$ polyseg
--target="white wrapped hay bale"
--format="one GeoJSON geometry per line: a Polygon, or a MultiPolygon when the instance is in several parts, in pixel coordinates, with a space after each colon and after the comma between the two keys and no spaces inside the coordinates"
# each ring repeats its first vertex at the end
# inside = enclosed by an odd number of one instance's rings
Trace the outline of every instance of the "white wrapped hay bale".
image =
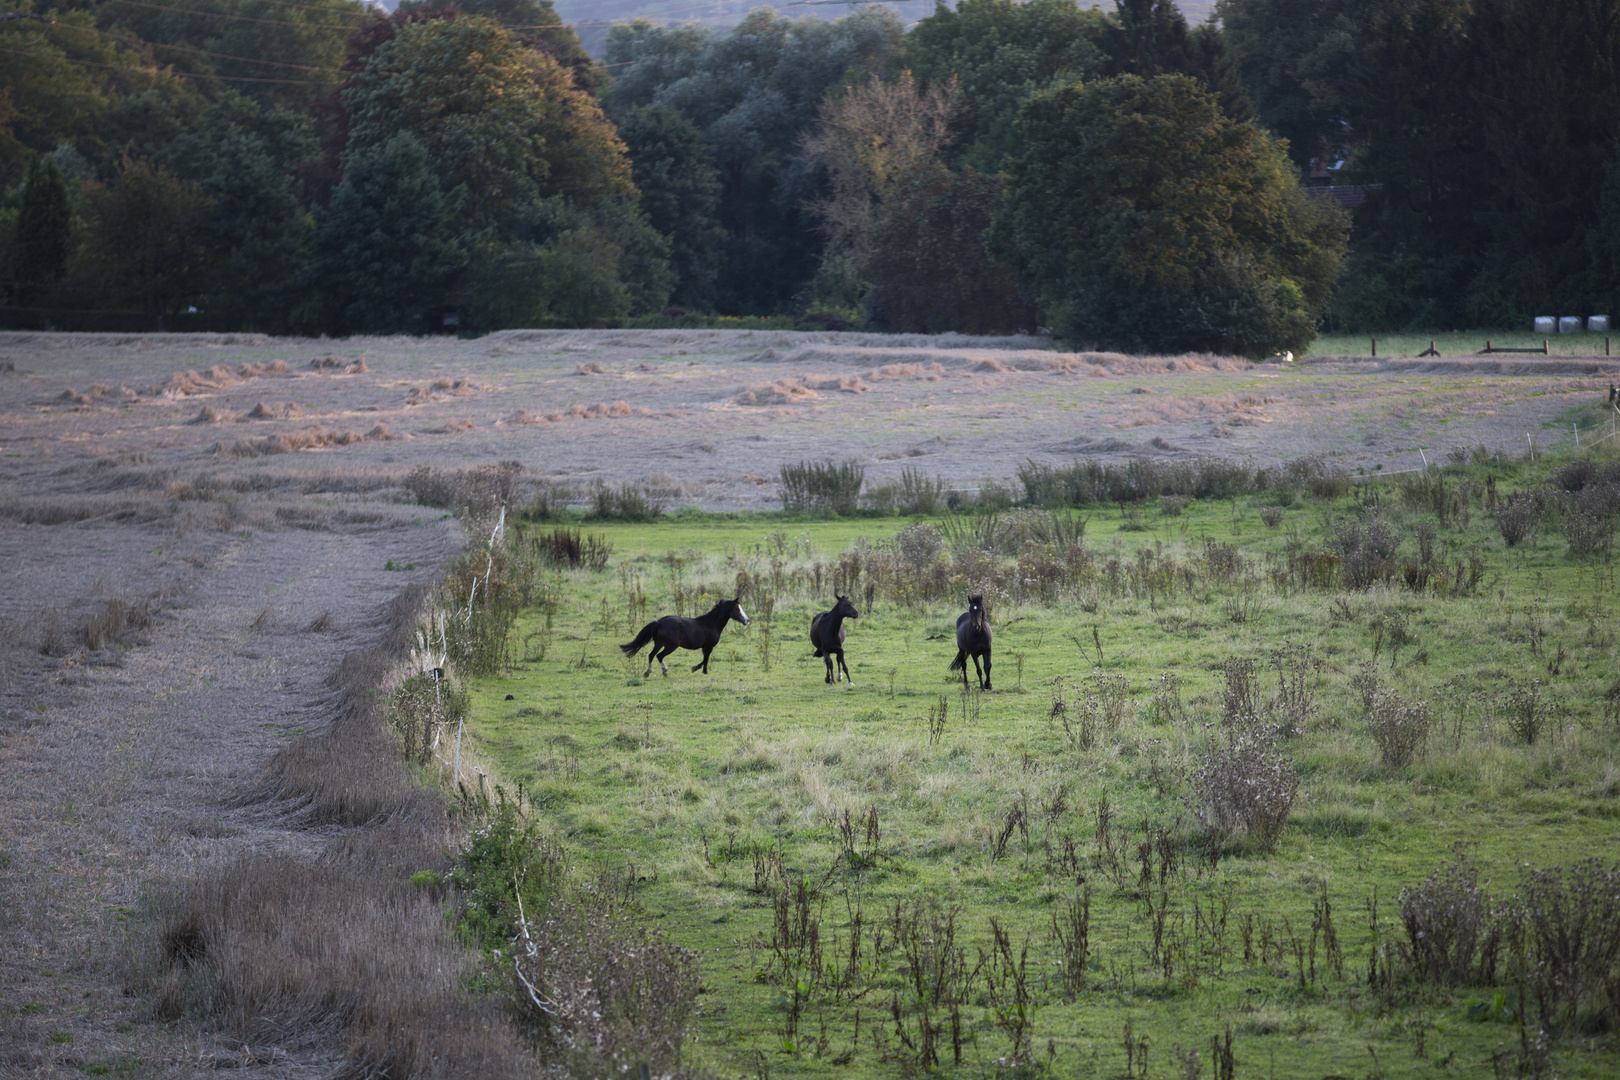
{"type": "Polygon", "coordinates": [[[1581,331],[1583,327],[1583,321],[1580,317],[1574,316],[1565,316],[1559,318],[1559,323],[1558,332],[1562,334],[1577,333],[1581,331]]]}
{"type": "Polygon", "coordinates": [[[1593,315],[1587,321],[1587,328],[1590,333],[1609,333],[1611,328],[1611,321],[1609,315],[1593,315]]]}
{"type": "Polygon", "coordinates": [[[1558,332],[1558,321],[1555,317],[1547,316],[1540,316],[1534,318],[1534,332],[1542,335],[1554,334],[1558,332]]]}

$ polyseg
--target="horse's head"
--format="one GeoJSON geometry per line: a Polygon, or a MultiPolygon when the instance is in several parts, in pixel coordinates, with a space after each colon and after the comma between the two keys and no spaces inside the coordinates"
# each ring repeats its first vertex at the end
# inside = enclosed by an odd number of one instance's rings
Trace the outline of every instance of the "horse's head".
{"type": "Polygon", "coordinates": [[[749,625],[750,619],[743,610],[740,604],[740,597],[725,602],[726,610],[726,614],[731,618],[736,620],[745,626],[749,625]]]}
{"type": "Polygon", "coordinates": [[[975,594],[968,597],[970,623],[976,627],[984,625],[986,617],[982,594],[975,594]]]}
{"type": "Polygon", "coordinates": [[[837,602],[832,614],[842,618],[859,618],[859,613],[848,596],[839,596],[835,594],[837,602]]]}

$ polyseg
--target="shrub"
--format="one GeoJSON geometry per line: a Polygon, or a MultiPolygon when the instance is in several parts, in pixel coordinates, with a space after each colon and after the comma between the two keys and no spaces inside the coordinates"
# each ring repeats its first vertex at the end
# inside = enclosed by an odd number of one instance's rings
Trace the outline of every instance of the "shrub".
{"type": "Polygon", "coordinates": [[[1528,745],[1533,745],[1545,729],[1548,719],[1545,707],[1540,696],[1542,682],[1538,679],[1522,683],[1517,681],[1512,682],[1502,697],[1501,704],[1506,724],[1510,732],[1528,745]]]}
{"type": "Polygon", "coordinates": [[[583,566],[595,570],[605,569],[613,550],[611,543],[601,534],[581,534],[580,530],[559,527],[554,529],[548,534],[542,533],[531,541],[532,550],[545,561],[558,566],[579,567],[583,566]]]}
{"type": "Polygon", "coordinates": [[[1500,534],[1507,545],[1511,547],[1533,539],[1542,521],[1543,511],[1540,501],[1534,493],[1520,493],[1510,496],[1499,504],[1494,515],[1500,534]]]}
{"type": "Polygon", "coordinates": [[[1583,500],[1571,505],[1564,515],[1564,525],[1569,555],[1576,558],[1593,557],[1607,557],[1612,549],[1615,523],[1600,511],[1587,507],[1583,500]]]}
{"type": "Polygon", "coordinates": [[[1228,459],[1205,457],[1187,460],[1136,458],[1121,464],[1082,459],[1065,466],[1054,466],[1028,461],[1017,470],[1029,505],[1051,509],[1106,504],[1135,503],[1170,495],[1201,499],[1222,498],[1265,491],[1274,475],[1228,459]]]}
{"type": "Polygon", "coordinates": [[[1499,927],[1494,926],[1487,897],[1479,886],[1475,869],[1461,856],[1456,862],[1433,871],[1419,887],[1401,890],[1397,897],[1408,940],[1403,951],[1419,977],[1435,984],[1463,983],[1483,974],[1486,982],[1494,975],[1495,957],[1501,936],[1499,927]],[[1475,965],[1475,955],[1479,955],[1482,963],[1475,965]]]}
{"type": "Polygon", "coordinates": [[[615,489],[599,478],[591,492],[591,507],[586,516],[588,520],[618,521],[635,523],[652,521],[662,516],[665,509],[661,500],[649,498],[643,490],[627,482],[615,489]]]}
{"type": "Polygon", "coordinates": [[[537,822],[522,815],[518,806],[497,784],[495,803],[475,802],[475,809],[483,818],[482,824],[473,832],[449,880],[461,892],[458,928],[465,937],[486,947],[499,947],[519,932],[520,915],[533,921],[545,918],[562,891],[567,874],[567,857],[562,847],[541,832],[537,822]]]}
{"type": "Polygon", "coordinates": [[[1259,508],[1259,515],[1266,526],[1273,529],[1279,526],[1285,514],[1284,508],[1274,504],[1267,504],[1259,508]]]}
{"type": "Polygon", "coordinates": [[[1364,590],[1377,583],[1391,581],[1396,571],[1394,557],[1400,546],[1401,537],[1388,522],[1375,517],[1365,521],[1359,520],[1341,522],[1335,525],[1331,545],[1340,555],[1344,585],[1349,589],[1364,590]]]}
{"type": "Polygon", "coordinates": [[[1263,732],[1263,713],[1255,662],[1247,658],[1230,657],[1221,663],[1224,680],[1222,703],[1222,726],[1232,737],[1259,737],[1263,732]]]}
{"type": "Polygon", "coordinates": [[[1569,493],[1577,493],[1597,478],[1597,471],[1593,463],[1588,459],[1576,459],[1561,467],[1555,475],[1554,482],[1558,488],[1569,493]]]}
{"type": "Polygon", "coordinates": [[[1287,755],[1269,751],[1252,740],[1234,739],[1226,748],[1210,756],[1193,775],[1196,803],[1191,809],[1207,833],[1219,842],[1241,831],[1248,834],[1267,850],[1273,850],[1290,814],[1298,789],[1298,775],[1287,755]]]}
{"type": "Polygon", "coordinates": [[[1309,455],[1286,463],[1283,468],[1284,478],[1292,484],[1301,484],[1307,487],[1316,498],[1330,501],[1341,497],[1348,492],[1350,485],[1350,474],[1341,466],[1328,464],[1323,456],[1309,455]]]}
{"type": "Polygon", "coordinates": [[[855,512],[864,481],[864,467],[852,460],[843,463],[802,461],[798,465],[782,465],[780,494],[786,511],[808,513],[829,513],[847,516],[855,512]]]}
{"type": "Polygon", "coordinates": [[[919,469],[902,468],[897,507],[900,513],[908,515],[931,515],[936,513],[944,498],[944,483],[942,479],[928,480],[919,469]]]}
{"type": "Polygon", "coordinates": [[[1191,501],[1187,496],[1171,494],[1160,496],[1158,504],[1161,515],[1167,517],[1179,516],[1187,509],[1191,501]]]}
{"type": "Polygon", "coordinates": [[[1432,707],[1426,702],[1405,700],[1388,687],[1377,686],[1372,692],[1367,713],[1369,732],[1380,751],[1381,760],[1386,768],[1399,768],[1409,764],[1426,744],[1432,720],[1432,707]]]}
{"type": "Polygon", "coordinates": [[[546,917],[530,916],[514,939],[513,976],[517,1000],[538,1031],[545,1060],[566,1064],[567,1076],[635,1076],[637,1066],[645,1064],[653,1076],[677,1076],[687,1025],[696,1011],[701,983],[694,954],[664,941],[661,932],[636,925],[626,914],[609,909],[603,902],[606,889],[599,888],[579,901],[558,901],[546,917]]]}
{"type": "Polygon", "coordinates": [[[944,549],[944,537],[940,529],[929,523],[917,523],[900,530],[894,538],[895,549],[901,560],[913,569],[924,569],[937,562],[944,549]]]}
{"type": "Polygon", "coordinates": [[[1607,867],[1594,858],[1560,869],[1527,872],[1521,894],[1524,923],[1532,944],[1533,961],[1528,978],[1546,1026],[1557,1029],[1620,1027],[1620,864],[1607,867]]]}
{"type": "Polygon", "coordinates": [[[523,467],[516,460],[457,470],[443,470],[420,467],[412,471],[404,478],[403,485],[414,500],[421,504],[474,514],[514,502],[517,478],[523,467]]]}
{"type": "Polygon", "coordinates": [[[1273,702],[1273,709],[1284,735],[1293,736],[1304,734],[1308,725],[1315,717],[1317,710],[1315,690],[1313,684],[1324,666],[1309,645],[1290,645],[1271,652],[1271,664],[1278,677],[1278,690],[1273,702]]]}

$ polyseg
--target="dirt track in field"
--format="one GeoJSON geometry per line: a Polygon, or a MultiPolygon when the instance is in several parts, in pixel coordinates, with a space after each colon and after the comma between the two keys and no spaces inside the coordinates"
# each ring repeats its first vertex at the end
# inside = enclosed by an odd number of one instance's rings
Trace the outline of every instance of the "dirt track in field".
{"type": "Polygon", "coordinates": [[[296,828],[267,809],[231,808],[279,746],[332,718],[326,679],[340,655],[374,640],[379,611],[406,583],[431,581],[462,543],[456,523],[404,499],[401,482],[410,470],[520,461],[526,478],[567,486],[582,498],[596,481],[642,483],[670,503],[721,509],[775,508],[779,467],[805,459],[857,459],[876,482],[912,467],[962,489],[1011,478],[1024,461],[1216,454],[1270,464],[1317,452],[1352,468],[1408,469],[1458,446],[1523,450],[1527,434],[1544,444],[1569,435],[1541,428],[1571,405],[1603,399],[1620,363],[1603,360],[1312,361],[1286,368],[1211,356],[1148,358],[1053,352],[1040,340],[694,331],[521,331],[474,339],[303,341],[251,336],[0,335],[0,895],[0,1075],[81,1076],[86,1065],[181,1077],[229,1065],[259,1076],[319,1075],[333,1060],[322,1048],[244,1047],[208,1033],[153,1023],[148,1003],[124,994],[125,922],[149,894],[249,851],[319,853],[335,834],[296,828]],[[85,622],[117,598],[152,608],[153,622],[94,652],[83,646],[85,622]]]}

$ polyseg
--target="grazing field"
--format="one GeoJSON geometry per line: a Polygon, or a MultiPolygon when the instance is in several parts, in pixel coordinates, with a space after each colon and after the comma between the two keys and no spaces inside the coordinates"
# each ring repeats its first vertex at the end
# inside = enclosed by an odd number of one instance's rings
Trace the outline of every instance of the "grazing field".
{"type": "Polygon", "coordinates": [[[506,662],[470,687],[470,746],[498,782],[574,854],[576,872],[622,890],[677,943],[700,952],[704,994],[692,1059],[722,1075],[886,1075],[914,1071],[1132,1075],[1355,1076],[1615,1074],[1613,975],[1620,921],[1614,853],[1620,850],[1620,723],[1612,563],[1574,555],[1550,505],[1546,470],[1488,458],[1363,487],[1320,476],[1229,499],[1162,499],[1054,513],[1028,510],[904,522],[723,519],[584,526],[613,547],[603,570],[566,569],[545,561],[557,525],[521,524],[510,540],[534,602],[514,608],[506,662]],[[667,677],[618,651],[650,617],[699,611],[739,594],[752,624],[728,629],[706,675],[690,673],[698,653],[674,653],[667,677]],[[1593,980],[1559,998],[1537,923],[1555,891],[1585,906],[1593,980]],[[968,591],[990,598],[996,635],[993,691],[967,690],[947,669],[968,591]],[[827,686],[806,639],[811,614],[831,607],[836,590],[858,606],[846,646],[855,686],[827,686]],[[1542,492],[1531,534],[1504,540],[1522,489],[1542,492]],[[1595,856],[1605,860],[1598,878],[1537,877],[1595,856]]]}

